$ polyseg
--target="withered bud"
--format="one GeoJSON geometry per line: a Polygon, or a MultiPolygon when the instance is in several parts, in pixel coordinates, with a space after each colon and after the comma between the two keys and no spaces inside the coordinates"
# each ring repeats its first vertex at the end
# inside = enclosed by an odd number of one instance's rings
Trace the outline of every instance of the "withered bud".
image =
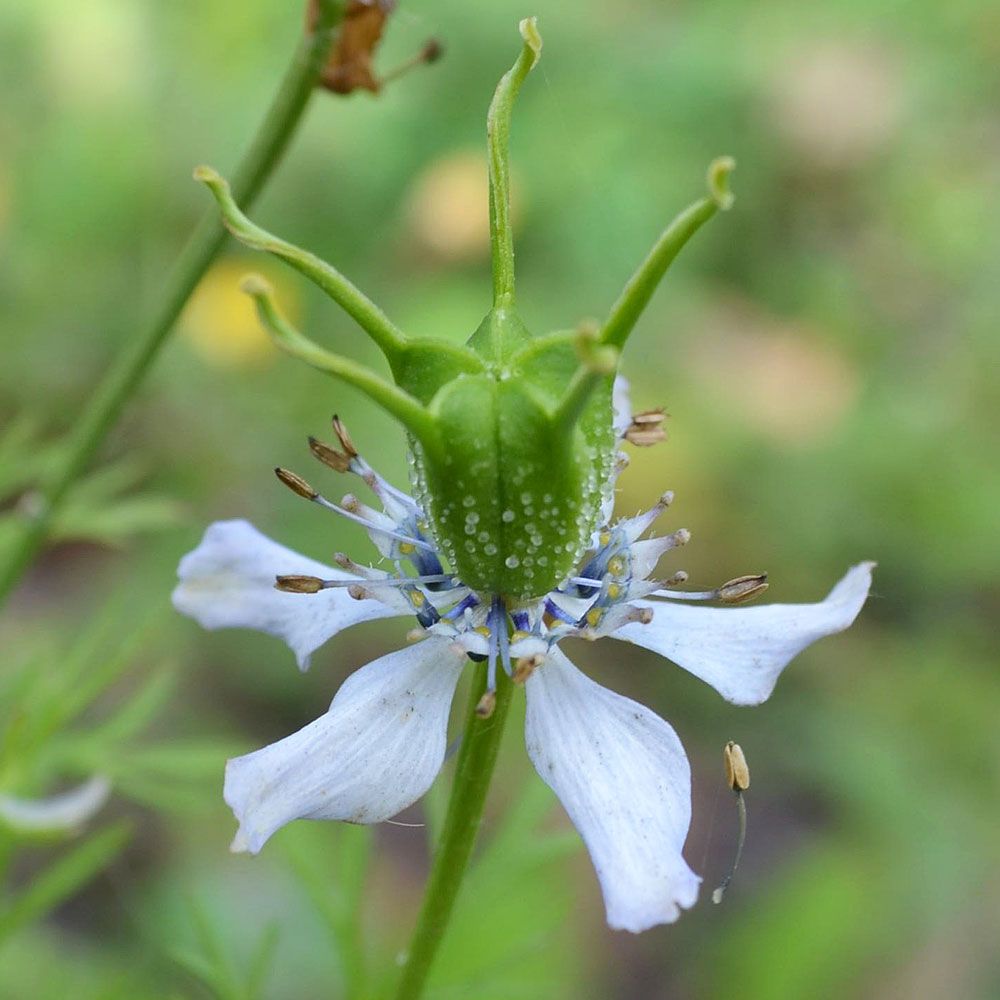
{"type": "Polygon", "coordinates": [[[355,458],[359,454],[345,426],[337,414],[332,417],[332,423],[333,429],[342,447],[349,458],[355,458]]]}
{"type": "Polygon", "coordinates": [[[728,741],[723,752],[726,782],[733,791],[740,792],[746,791],[750,785],[750,777],[747,763],[741,747],[733,741],[728,741]]]}
{"type": "Polygon", "coordinates": [[[767,574],[757,574],[738,577],[723,584],[718,590],[718,597],[720,601],[729,604],[741,604],[754,599],[764,593],[768,587],[767,574]]]}
{"type": "Polygon", "coordinates": [[[436,38],[430,38],[425,44],[420,54],[421,61],[427,64],[431,64],[437,61],[442,57],[444,50],[442,42],[436,38]]]}
{"type": "Polygon", "coordinates": [[[301,497],[311,500],[315,500],[319,493],[313,489],[306,481],[296,474],[284,468],[276,467],[275,473],[279,480],[290,489],[301,497]]]}
{"type": "Polygon", "coordinates": [[[480,699],[476,707],[475,712],[478,717],[484,719],[488,718],[493,714],[496,704],[496,692],[493,690],[487,690],[480,699]]]}
{"type": "Polygon", "coordinates": [[[648,447],[656,444],[666,439],[667,434],[663,426],[666,415],[662,409],[655,409],[633,414],[632,422],[624,435],[625,439],[632,444],[639,447],[648,447]]]}
{"type": "Polygon", "coordinates": [[[275,589],[288,593],[305,594],[311,594],[316,593],[323,589],[323,580],[317,577],[302,575],[280,575],[276,577],[275,589]]]}
{"type": "Polygon", "coordinates": [[[341,453],[310,436],[308,440],[311,452],[319,461],[338,472],[343,473],[349,470],[350,458],[346,455],[341,453]]]}
{"type": "Polygon", "coordinates": [[[520,658],[517,662],[511,678],[515,684],[524,684],[537,668],[544,662],[545,656],[542,654],[535,654],[531,656],[520,658]]]}

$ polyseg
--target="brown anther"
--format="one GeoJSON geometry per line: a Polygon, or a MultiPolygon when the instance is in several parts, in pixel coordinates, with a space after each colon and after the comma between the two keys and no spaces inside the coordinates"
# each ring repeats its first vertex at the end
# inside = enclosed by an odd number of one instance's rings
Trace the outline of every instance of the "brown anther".
{"type": "Polygon", "coordinates": [[[276,577],[275,589],[288,593],[305,594],[311,594],[316,593],[323,589],[324,583],[322,579],[313,576],[299,575],[280,575],[276,577]]]}
{"type": "Polygon", "coordinates": [[[666,439],[667,434],[663,426],[666,415],[662,409],[651,409],[633,415],[632,422],[624,434],[624,438],[632,444],[639,447],[648,447],[656,444],[666,439]]]}
{"type": "Polygon", "coordinates": [[[344,495],[341,502],[341,506],[346,510],[352,513],[357,513],[361,506],[360,502],[355,495],[349,493],[344,495]]]}
{"type": "Polygon", "coordinates": [[[496,692],[493,690],[487,690],[480,699],[476,707],[475,712],[478,717],[484,719],[488,718],[493,714],[496,704],[496,692]]]}
{"type": "Polygon", "coordinates": [[[689,577],[688,572],[681,570],[679,570],[663,583],[665,587],[670,587],[677,586],[688,581],[689,577]]]}
{"type": "Polygon", "coordinates": [[[352,584],[347,589],[349,596],[356,600],[361,600],[372,599],[374,596],[370,590],[359,584],[352,584]]]}
{"type": "Polygon", "coordinates": [[[633,620],[646,626],[652,622],[654,616],[651,608],[641,608],[637,609],[633,620]]]}
{"type": "Polygon", "coordinates": [[[674,492],[669,490],[660,495],[658,502],[659,505],[665,508],[670,506],[674,499],[674,492]]]}
{"type": "Polygon", "coordinates": [[[332,426],[340,444],[349,458],[355,458],[359,454],[345,426],[337,414],[332,417],[332,426]]]}
{"type": "Polygon", "coordinates": [[[733,741],[728,741],[723,752],[726,780],[729,787],[736,792],[746,791],[750,785],[750,777],[747,763],[741,747],[733,741]]]}
{"type": "Polygon", "coordinates": [[[421,61],[427,64],[431,64],[437,61],[442,57],[444,50],[443,45],[439,39],[431,38],[425,44],[420,53],[420,57],[421,61]]]}
{"type": "Polygon", "coordinates": [[[276,467],[275,473],[279,480],[290,489],[301,497],[311,500],[315,500],[319,494],[306,481],[296,474],[284,468],[276,467]]]}
{"type": "Polygon", "coordinates": [[[741,604],[754,599],[766,591],[768,587],[767,574],[759,574],[738,577],[723,584],[718,590],[718,600],[728,604],[741,604]]]}
{"type": "Polygon", "coordinates": [[[353,560],[343,552],[338,552],[334,554],[334,561],[337,565],[346,570],[354,568],[355,564],[353,560]]]}
{"type": "Polygon", "coordinates": [[[520,685],[524,684],[537,668],[544,662],[545,658],[544,654],[534,654],[534,655],[520,658],[517,662],[512,675],[513,682],[520,685]]]}
{"type": "Polygon", "coordinates": [[[672,533],[671,537],[675,546],[683,546],[689,543],[691,536],[691,532],[687,529],[682,528],[672,533]]]}
{"type": "Polygon", "coordinates": [[[311,452],[319,461],[338,472],[343,473],[348,471],[350,463],[350,458],[321,442],[310,435],[308,439],[311,452]]]}

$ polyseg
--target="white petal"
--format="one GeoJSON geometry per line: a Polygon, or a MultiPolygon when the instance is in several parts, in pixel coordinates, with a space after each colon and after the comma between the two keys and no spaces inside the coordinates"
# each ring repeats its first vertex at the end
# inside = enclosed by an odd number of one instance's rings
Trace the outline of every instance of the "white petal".
{"type": "Polygon", "coordinates": [[[296,818],[343,820],[356,823],[378,823],[394,815],[425,794],[440,769],[445,752],[447,720],[454,690],[466,658],[464,653],[453,651],[449,640],[429,638],[411,647],[389,654],[359,669],[344,682],[326,714],[283,740],[227,763],[224,796],[241,824],[232,848],[257,853],[276,830],[296,818]]]}
{"type": "Polygon", "coordinates": [[[622,438],[632,421],[632,410],[630,394],[630,384],[628,379],[619,374],[614,380],[612,394],[613,420],[613,428],[617,438],[622,438]]]}
{"type": "Polygon", "coordinates": [[[579,672],[556,647],[527,680],[526,746],[539,775],[554,790],[586,843],[603,891],[609,926],[635,932],[678,919],[681,907],[688,908],[696,901],[700,879],[690,870],[681,853],[690,822],[690,769],[680,741],[671,727],[647,708],[600,686],[579,672]]]}
{"type": "Polygon", "coordinates": [[[69,791],[45,798],[29,799],[0,795],[0,819],[15,830],[26,832],[42,832],[71,831],[80,827],[101,809],[110,795],[111,783],[108,778],[98,775],[69,791]]]}
{"type": "Polygon", "coordinates": [[[272,541],[243,519],[215,522],[206,531],[200,545],[181,560],[178,570],[179,583],[173,593],[173,606],[208,629],[239,627],[255,629],[282,638],[295,653],[300,669],[308,669],[310,654],[339,631],[361,622],[400,615],[400,611],[373,600],[355,601],[343,587],[312,594],[291,594],[274,589],[276,575],[308,575],[328,579],[356,579],[350,574],[321,564],[272,541]]]}
{"type": "Polygon", "coordinates": [[[781,672],[794,656],[817,639],[842,631],[852,624],[868,596],[874,563],[868,561],[852,568],[821,603],[740,608],[708,608],[670,602],[635,602],[635,606],[652,609],[653,619],[649,624],[630,623],[609,634],[613,638],[626,640],[665,656],[714,687],[729,702],[745,705],[759,704],[769,697],[781,672]]]}

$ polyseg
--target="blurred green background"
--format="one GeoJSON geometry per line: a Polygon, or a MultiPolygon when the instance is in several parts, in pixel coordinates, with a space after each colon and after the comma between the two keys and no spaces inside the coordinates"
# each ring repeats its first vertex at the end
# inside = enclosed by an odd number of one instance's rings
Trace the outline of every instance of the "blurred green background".
{"type": "MultiPolygon", "coordinates": [[[[534,776],[512,723],[483,833],[487,851],[472,877],[430,993],[439,998],[990,998],[1000,995],[997,705],[1000,315],[1000,8],[984,2],[664,2],[492,4],[413,0],[394,13],[377,64],[390,69],[436,35],[446,58],[389,86],[379,98],[322,96],[253,214],[261,223],[338,264],[407,331],[465,339],[489,306],[483,121],[494,84],[517,52],[516,20],[538,13],[546,50],[516,109],[512,143],[519,294],[524,320],[539,332],[603,314],[664,223],[702,191],[706,163],[724,152],[737,158],[735,210],[710,223],[678,261],[629,344],[625,365],[637,407],[666,406],[670,441],[638,452],[620,484],[619,511],[630,514],[669,487],[678,495],[668,524],[690,528],[694,542],[667,565],[702,586],[766,569],[774,601],[818,600],[852,562],[877,559],[876,593],[854,628],[801,654],[764,707],[737,710],[691,676],[637,649],[574,646],[568,652],[601,681],[652,706],[677,728],[693,764],[695,803],[686,858],[706,878],[702,901],[677,924],[636,937],[608,932],[592,868],[553,798],[534,776]],[[753,774],[747,854],[723,906],[709,903],[736,841],[735,807],[722,782],[721,749],[728,738],[742,743],[753,774]]],[[[93,826],[122,820],[130,839],[109,866],[52,909],[0,939],[0,997],[347,997],[356,899],[361,898],[369,991],[385,983],[412,927],[425,871],[425,829],[380,826],[371,846],[357,829],[297,823],[254,860],[226,853],[234,824],[220,797],[223,760],[286,734],[322,712],[344,675],[402,641],[406,623],[364,626],[333,640],[303,678],[279,641],[247,633],[204,634],[168,606],[177,561],[211,520],[239,516],[317,559],[342,549],[368,559],[363,533],[297,501],[272,476],[279,463],[341,489],[309,466],[305,435],[327,436],[330,413],[339,411],[368,458],[401,484],[407,475],[401,433],[355,393],[274,353],[235,286],[247,269],[263,270],[305,330],[326,344],[376,365],[375,352],[336,309],[290,271],[229,245],[103,453],[113,470],[68,508],[60,536],[4,612],[3,670],[54,684],[80,638],[102,621],[95,662],[130,644],[127,668],[88,710],[105,714],[162,669],[175,685],[126,751],[99,758],[118,791],[93,826]],[[260,987],[207,988],[198,970],[230,964],[236,981],[257,961],[260,987]],[[357,880],[370,845],[368,883],[357,880]]],[[[9,0],[0,7],[0,464],[7,516],[151,303],[208,196],[188,178],[196,162],[232,170],[301,31],[301,11],[282,1],[9,0]]],[[[0,842],[8,894],[25,886],[73,844],[16,842],[8,832],[0,842]]],[[[74,775],[65,767],[45,787],[19,783],[13,767],[5,791],[41,794],[74,775]]],[[[432,818],[448,788],[444,777],[428,799],[432,818]]]]}

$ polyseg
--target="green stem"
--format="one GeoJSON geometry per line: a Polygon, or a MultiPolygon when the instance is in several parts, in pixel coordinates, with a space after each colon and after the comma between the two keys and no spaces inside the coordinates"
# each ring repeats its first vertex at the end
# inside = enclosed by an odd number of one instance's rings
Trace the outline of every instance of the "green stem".
{"type": "MultiPolygon", "coordinates": [[[[23,523],[0,562],[0,602],[10,593],[49,535],[56,514],[74,482],[87,466],[153,362],[188,299],[224,243],[227,234],[214,207],[205,211],[173,270],[161,300],[147,325],[123,350],[89,400],[73,430],[61,461],[38,487],[36,511],[23,523]]],[[[281,158],[301,120],[333,42],[334,31],[343,14],[343,0],[320,0],[318,18],[313,32],[302,40],[252,143],[233,176],[233,196],[241,206],[253,201],[281,158]]]]}
{"type": "Polygon", "coordinates": [[[480,824],[487,791],[494,768],[514,686],[500,671],[494,712],[487,720],[477,717],[476,708],[485,689],[485,670],[472,687],[463,739],[441,840],[435,857],[422,908],[394,1000],[416,1000],[422,995],[430,969],[447,927],[468,863],[480,824]]]}

